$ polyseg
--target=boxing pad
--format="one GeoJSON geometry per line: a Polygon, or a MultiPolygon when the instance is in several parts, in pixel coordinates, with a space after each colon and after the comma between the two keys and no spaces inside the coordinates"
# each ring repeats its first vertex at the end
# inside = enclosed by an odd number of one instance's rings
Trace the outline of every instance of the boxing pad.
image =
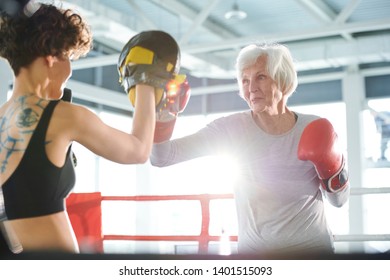
{"type": "Polygon", "coordinates": [[[189,100],[191,91],[187,79],[181,80],[176,79],[169,82],[167,86],[166,98],[162,106],[161,110],[158,111],[156,115],[156,122],[154,138],[154,143],[158,143],[169,140],[171,138],[177,117],[179,113],[183,112],[189,100]]]}
{"type": "Polygon", "coordinates": [[[180,67],[180,50],[178,44],[171,35],[162,31],[153,30],[139,33],[131,38],[123,48],[120,54],[117,66],[119,77],[119,81],[126,93],[128,93],[131,104],[134,106],[136,97],[135,92],[135,85],[140,84],[146,84],[155,87],[156,101],[156,105],[159,110],[166,97],[167,86],[168,82],[177,78],[180,67]]]}
{"type": "Polygon", "coordinates": [[[334,193],[344,188],[348,183],[348,174],[345,168],[345,160],[342,153],[338,150],[337,139],[337,135],[331,123],[326,118],[321,118],[309,123],[305,128],[301,136],[298,148],[298,159],[306,161],[311,161],[315,167],[318,175],[321,180],[321,185],[326,191],[334,193]]]}

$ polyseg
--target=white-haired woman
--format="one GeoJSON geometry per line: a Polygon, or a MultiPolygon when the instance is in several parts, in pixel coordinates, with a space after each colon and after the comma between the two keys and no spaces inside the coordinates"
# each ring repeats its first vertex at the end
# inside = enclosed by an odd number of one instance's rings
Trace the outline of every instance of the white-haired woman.
{"type": "Polygon", "coordinates": [[[284,45],[276,44],[250,45],[241,50],[236,60],[237,78],[241,97],[248,103],[249,110],[233,114],[215,120],[194,134],[182,138],[156,143],[153,147],[151,159],[152,165],[160,167],[171,165],[198,157],[209,155],[228,150],[233,154],[238,164],[238,178],[235,183],[234,190],[238,221],[238,253],[254,254],[282,254],[293,253],[295,257],[309,253],[330,253],[334,251],[333,238],[325,217],[323,198],[327,198],[336,207],[342,206],[348,199],[349,187],[344,158],[336,148],[337,137],[330,123],[318,116],[303,114],[290,110],[287,105],[288,98],[292,95],[297,86],[297,74],[290,51],[284,45]]]}

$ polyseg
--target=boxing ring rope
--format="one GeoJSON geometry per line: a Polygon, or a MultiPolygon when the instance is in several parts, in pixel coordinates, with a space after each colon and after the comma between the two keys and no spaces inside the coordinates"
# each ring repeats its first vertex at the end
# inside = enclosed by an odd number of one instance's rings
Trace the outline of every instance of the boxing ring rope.
{"type": "MultiPolygon", "coordinates": [[[[209,194],[187,195],[151,195],[129,196],[103,196],[98,192],[93,193],[72,193],[68,201],[68,211],[79,242],[86,240],[95,247],[97,251],[103,252],[103,241],[177,241],[189,241],[198,243],[198,253],[203,254],[207,254],[209,249],[209,242],[221,242],[221,235],[210,235],[209,231],[210,219],[210,203],[212,200],[229,199],[234,199],[233,194],[209,194]],[[151,202],[156,201],[189,201],[187,200],[199,201],[201,209],[201,227],[200,234],[196,235],[116,235],[114,234],[104,235],[102,231],[101,210],[101,205],[103,201],[124,201],[143,202],[147,201],[151,202]]],[[[334,235],[335,242],[356,242],[379,241],[390,241],[390,234],[349,234],[345,235],[334,235]]],[[[350,195],[390,194],[390,188],[351,188],[350,195]]],[[[227,236],[229,242],[237,242],[237,236],[227,236]]]]}
{"type": "MultiPolygon", "coordinates": [[[[339,242],[356,242],[379,241],[390,241],[390,234],[351,234],[347,235],[334,235],[334,241],[339,242]]],[[[389,194],[390,192],[390,188],[385,187],[387,188],[351,188],[350,196],[351,195],[359,195],[380,194],[389,194]]]]}
{"type": "MultiPolygon", "coordinates": [[[[210,201],[214,199],[234,199],[233,194],[200,194],[198,195],[178,195],[144,196],[102,196],[102,201],[156,201],[179,200],[196,200],[200,202],[202,219],[201,224],[201,231],[199,235],[166,235],[162,236],[158,235],[103,235],[103,240],[117,240],[140,241],[194,241],[198,242],[199,246],[198,252],[203,254],[208,252],[208,245],[210,241],[220,241],[222,236],[214,236],[209,234],[210,214],[210,201]]],[[[334,240],[337,242],[353,242],[376,241],[390,241],[390,234],[352,234],[348,235],[334,235],[334,240]]],[[[357,195],[380,194],[390,193],[390,188],[351,188],[351,195],[357,195]]],[[[237,241],[237,236],[229,236],[229,241],[237,241]]]]}
{"type": "Polygon", "coordinates": [[[390,188],[386,187],[382,188],[351,188],[351,190],[350,194],[353,195],[358,195],[375,194],[383,194],[390,193],[390,188]]]}
{"type": "Polygon", "coordinates": [[[348,235],[334,235],[334,240],[340,242],[357,242],[376,241],[390,241],[390,234],[352,234],[348,235]]]}
{"type": "MultiPolygon", "coordinates": [[[[210,201],[214,199],[233,199],[233,194],[200,194],[198,195],[164,195],[158,196],[102,196],[102,201],[147,201],[188,200],[192,200],[199,201],[201,206],[201,214],[202,218],[201,223],[201,231],[199,235],[166,235],[162,236],[158,235],[104,235],[102,240],[120,240],[143,241],[197,241],[199,245],[198,253],[208,253],[208,245],[210,241],[220,241],[221,237],[219,236],[213,236],[209,234],[210,214],[210,201]]],[[[237,236],[229,236],[230,241],[237,241],[237,236]]]]}

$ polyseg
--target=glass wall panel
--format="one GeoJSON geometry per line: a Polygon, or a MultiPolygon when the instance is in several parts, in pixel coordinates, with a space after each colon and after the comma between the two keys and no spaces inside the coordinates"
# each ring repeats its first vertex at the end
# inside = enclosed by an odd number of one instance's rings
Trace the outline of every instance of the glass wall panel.
{"type": "MultiPolygon", "coordinates": [[[[363,188],[379,188],[378,192],[384,193],[372,194],[367,194],[362,197],[364,218],[364,234],[390,234],[390,223],[388,222],[387,214],[390,210],[390,98],[383,98],[379,99],[367,100],[367,110],[363,111],[364,153],[363,188]]],[[[366,248],[367,252],[386,252],[390,251],[390,241],[374,241],[366,243],[366,248]]]]}

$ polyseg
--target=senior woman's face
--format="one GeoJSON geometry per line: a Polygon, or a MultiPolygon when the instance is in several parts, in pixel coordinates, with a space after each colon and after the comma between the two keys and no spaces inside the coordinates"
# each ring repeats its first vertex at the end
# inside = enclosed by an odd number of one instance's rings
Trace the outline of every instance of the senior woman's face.
{"type": "Polygon", "coordinates": [[[258,113],[266,111],[270,113],[277,113],[278,108],[278,104],[282,101],[283,94],[278,88],[276,83],[269,75],[267,69],[267,56],[261,56],[253,65],[243,70],[241,83],[242,83],[243,96],[250,108],[256,113],[258,113]]]}

